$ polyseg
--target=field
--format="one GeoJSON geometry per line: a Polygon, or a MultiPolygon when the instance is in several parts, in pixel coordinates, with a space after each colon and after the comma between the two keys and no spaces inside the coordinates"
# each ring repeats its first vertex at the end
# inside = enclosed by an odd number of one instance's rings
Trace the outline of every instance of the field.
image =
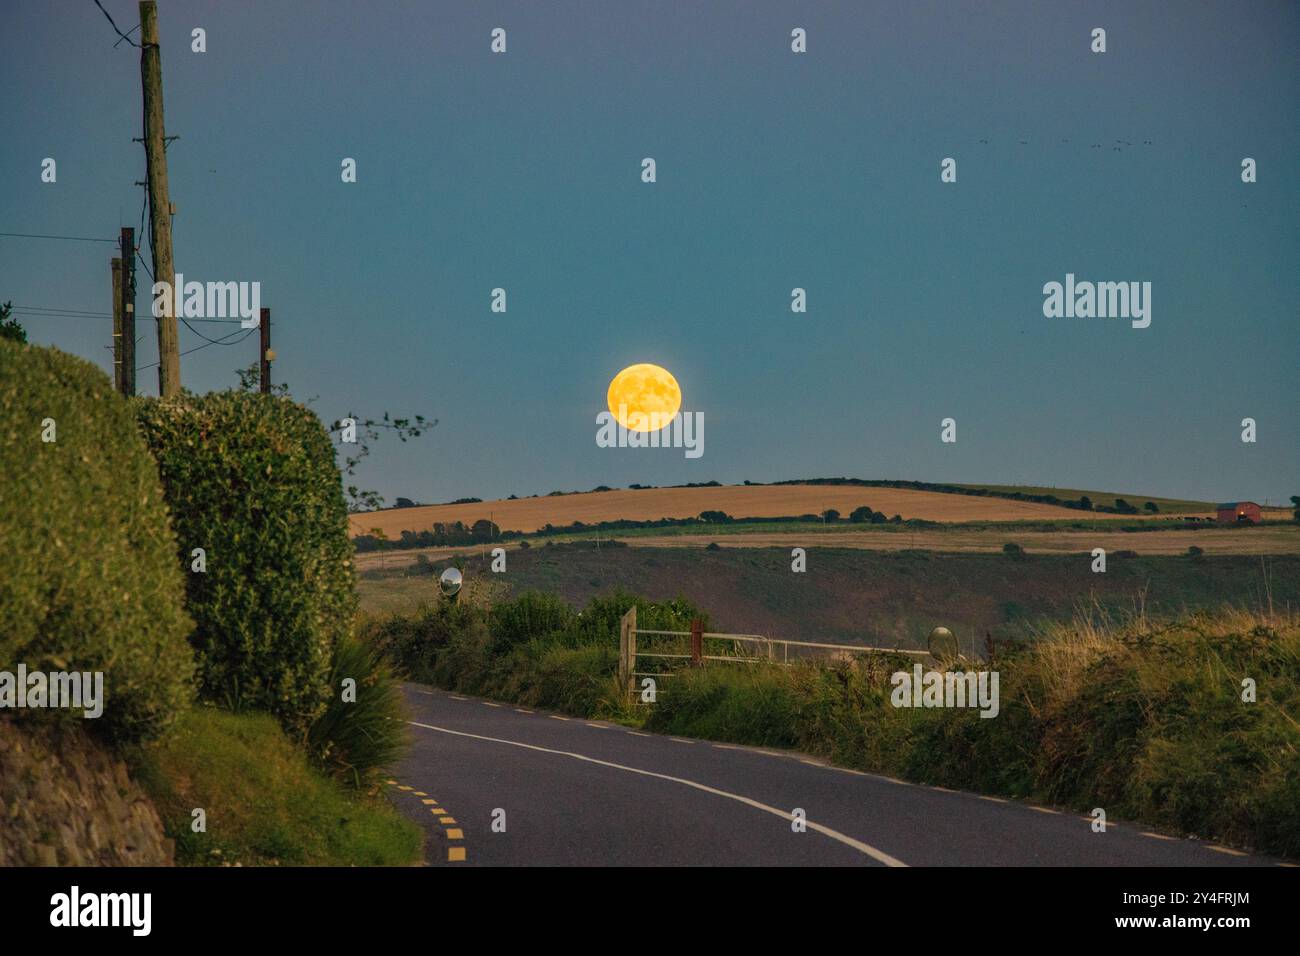
{"type": "MultiPolygon", "coordinates": [[[[1248,608],[1300,609],[1300,553],[1266,558],[1247,556],[1111,556],[1106,573],[1091,573],[1089,554],[1033,554],[1018,560],[1002,554],[946,554],[917,551],[889,552],[827,547],[810,551],[807,574],[791,574],[789,550],[754,548],[704,548],[596,547],[591,542],[510,551],[507,574],[491,574],[477,555],[465,561],[466,576],[493,582],[504,594],[535,590],[556,594],[580,607],[592,596],[622,587],[658,601],[684,595],[709,612],[714,628],[794,639],[916,646],[936,623],[951,626],[965,645],[972,639],[1023,636],[1042,621],[1068,621],[1079,608],[1158,615],[1229,605],[1248,608]]],[[[434,561],[428,568],[365,572],[358,585],[363,610],[373,615],[410,610],[435,594],[434,561]]]]}
{"type": "MultiPolygon", "coordinates": [[[[817,514],[833,508],[846,517],[863,504],[888,515],[942,522],[989,522],[1100,519],[1143,520],[1141,515],[1104,515],[1038,503],[919,490],[835,485],[744,485],[734,486],[617,490],[386,510],[351,515],[351,529],[354,536],[381,530],[390,538],[397,538],[403,530],[427,530],[434,522],[471,524],[478,519],[490,519],[502,530],[532,532],[549,525],[560,527],[579,521],[589,524],[617,520],[654,520],[662,518],[691,518],[710,510],[722,511],[733,517],[778,517],[817,514]]],[[[1159,520],[1174,514],[1209,515],[1207,503],[1177,502],[1195,508],[1148,517],[1144,520],[1159,520]]],[[[1167,501],[1136,496],[1126,500],[1140,508],[1148,500],[1167,501]]],[[[1065,492],[1039,491],[1065,497],[1065,492]]],[[[1100,494],[1099,502],[1115,498],[1100,494]]]]}

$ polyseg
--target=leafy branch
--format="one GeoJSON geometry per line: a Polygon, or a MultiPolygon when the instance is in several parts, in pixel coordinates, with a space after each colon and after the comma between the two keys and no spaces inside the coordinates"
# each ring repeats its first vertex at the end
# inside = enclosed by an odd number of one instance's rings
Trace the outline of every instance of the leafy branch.
{"type": "MultiPolygon", "coordinates": [[[[350,411],[347,416],[332,423],[326,430],[342,444],[355,444],[355,450],[344,454],[340,472],[355,479],[357,467],[371,454],[371,444],[377,441],[386,433],[394,435],[403,443],[420,436],[437,425],[439,420],[417,415],[410,417],[393,417],[386,411],[380,419],[358,417],[350,411]],[[353,435],[354,441],[342,441],[350,429],[353,435]]],[[[349,500],[349,511],[353,513],[380,509],[385,501],[376,491],[349,484],[344,487],[349,500]]],[[[257,362],[237,371],[239,382],[238,390],[248,392],[257,391],[260,385],[260,368],[257,362]]],[[[289,387],[286,383],[276,384],[272,383],[272,394],[283,396],[289,395],[289,387]]]]}

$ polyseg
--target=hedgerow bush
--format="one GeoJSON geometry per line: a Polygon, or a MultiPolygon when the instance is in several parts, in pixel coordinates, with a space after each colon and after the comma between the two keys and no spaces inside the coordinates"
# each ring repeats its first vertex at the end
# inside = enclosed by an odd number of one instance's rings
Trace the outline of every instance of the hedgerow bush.
{"type": "MultiPolygon", "coordinates": [[[[0,573],[0,669],[13,670],[22,662],[30,670],[104,672],[104,714],[85,725],[115,742],[137,741],[158,735],[186,708],[192,696],[193,654],[186,638],[192,626],[184,611],[184,586],[156,467],[135,427],[128,403],[116,394],[108,377],[88,362],[56,350],[0,341],[0,544],[5,558],[0,573]],[[47,428],[54,441],[41,440],[47,428]]],[[[15,715],[82,720],[83,710],[27,709],[15,715]]]]}
{"type": "Polygon", "coordinates": [[[138,399],[136,408],[139,426],[155,456],[175,529],[179,556],[186,573],[188,609],[196,624],[193,641],[197,653],[200,694],[232,709],[263,709],[277,715],[290,733],[301,739],[312,722],[324,712],[328,695],[328,674],[334,644],[351,632],[355,611],[354,576],[347,530],[347,513],[332,442],[316,414],[284,397],[238,392],[220,392],[168,401],[138,399]],[[204,549],[205,572],[194,571],[194,549],[204,549]]]}

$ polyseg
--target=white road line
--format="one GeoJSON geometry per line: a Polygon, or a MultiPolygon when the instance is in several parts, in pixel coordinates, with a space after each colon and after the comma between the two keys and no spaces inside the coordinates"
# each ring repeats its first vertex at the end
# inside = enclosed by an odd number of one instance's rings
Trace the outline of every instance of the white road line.
{"type": "Polygon", "coordinates": [[[692,744],[695,742],[689,739],[674,737],[670,737],[669,739],[675,742],[683,743],[688,744],[692,744]]]}
{"type": "Polygon", "coordinates": [[[514,708],[516,712],[527,714],[532,714],[535,712],[533,711],[521,708],[514,708]]]}
{"type": "Polygon", "coordinates": [[[627,732],[631,735],[641,737],[648,737],[652,736],[652,734],[628,730],[630,731],[627,732]]]}
{"type": "MultiPolygon", "coordinates": [[[[548,748],[522,742],[458,731],[413,721],[406,721],[411,725],[447,734],[503,744],[544,753],[562,756],[639,775],[665,780],[738,802],[774,815],[786,821],[794,821],[793,814],[745,796],[718,789],[688,779],[632,767],[576,753],[548,748]]],[[[904,862],[870,845],[811,820],[805,820],[806,827],[854,849],[887,866],[894,867],[907,867],[904,862]]]]}

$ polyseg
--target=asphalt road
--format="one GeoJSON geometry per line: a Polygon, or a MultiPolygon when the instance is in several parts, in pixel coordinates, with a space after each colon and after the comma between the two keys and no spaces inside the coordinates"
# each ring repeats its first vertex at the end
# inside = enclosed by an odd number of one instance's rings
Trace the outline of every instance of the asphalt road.
{"type": "Polygon", "coordinates": [[[1201,866],[1278,865],[1278,861],[1194,840],[1170,838],[1138,824],[1109,822],[1106,833],[1093,832],[1090,819],[1074,813],[909,783],[834,767],[798,754],[647,734],[615,725],[559,716],[414,685],[405,686],[413,747],[389,780],[393,804],[427,829],[427,862],[433,865],[641,865],[934,866],[938,865],[1201,866]],[[791,818],[802,809],[807,829],[797,833],[791,818]]]}

